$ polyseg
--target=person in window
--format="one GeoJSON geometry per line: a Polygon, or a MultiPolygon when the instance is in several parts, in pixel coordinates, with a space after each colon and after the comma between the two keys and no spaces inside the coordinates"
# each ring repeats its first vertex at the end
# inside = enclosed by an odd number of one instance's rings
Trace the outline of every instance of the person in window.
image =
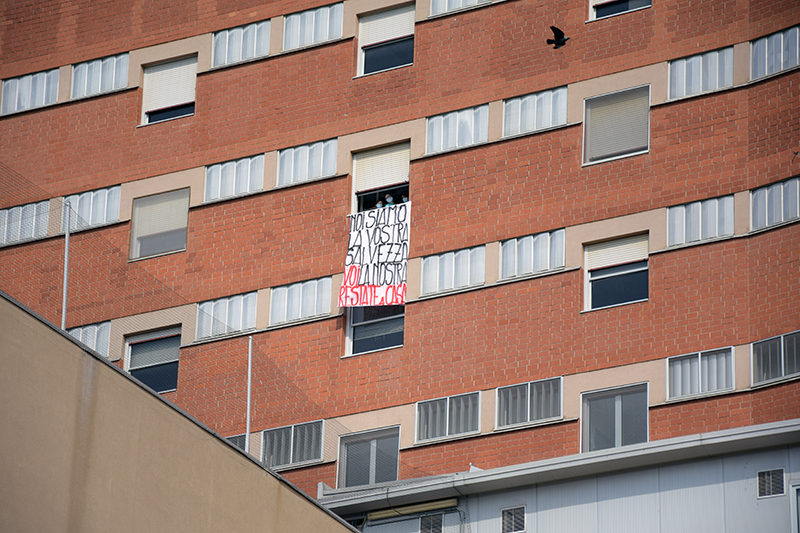
{"type": "Polygon", "coordinates": [[[386,204],[388,206],[390,206],[395,205],[393,201],[393,199],[392,195],[387,193],[385,196],[386,204]]]}
{"type": "Polygon", "coordinates": [[[378,208],[382,208],[384,206],[382,201],[380,200],[378,200],[375,206],[376,210],[378,208]]]}
{"type": "Polygon", "coordinates": [[[402,194],[402,203],[407,203],[409,200],[407,194],[402,194]]]}

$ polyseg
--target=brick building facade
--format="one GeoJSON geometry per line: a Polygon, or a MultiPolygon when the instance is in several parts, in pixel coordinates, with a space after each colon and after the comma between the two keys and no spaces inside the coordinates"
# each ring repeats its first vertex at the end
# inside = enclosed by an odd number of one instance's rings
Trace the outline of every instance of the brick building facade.
{"type": "Polygon", "coordinates": [[[607,431],[589,420],[591,408],[618,433],[612,447],[800,418],[799,206],[798,108],[800,5],[791,0],[691,2],[558,2],[406,3],[389,0],[346,0],[340,4],[210,0],[182,5],[123,0],[88,7],[55,1],[5,5],[0,36],[2,107],[0,118],[0,288],[54,323],[62,322],[65,200],[72,205],[66,329],[152,387],[225,438],[251,431],[247,450],[314,496],[319,483],[338,488],[363,484],[346,478],[360,460],[373,471],[394,460],[396,480],[514,465],[603,449],[607,431]],[[370,314],[336,306],[348,243],[348,217],[388,191],[409,194],[411,208],[406,306],[370,314]],[[148,353],[174,337],[179,356],[137,364],[137,346],[148,353]],[[557,51],[545,44],[552,23],[571,39],[557,51]],[[376,455],[353,458],[358,443],[384,450],[376,455]],[[384,165],[374,177],[366,167],[369,157],[384,165]],[[252,338],[251,386],[248,392],[248,337],[252,338]],[[167,370],[167,386],[147,370],[167,370]],[[610,399],[633,407],[600,407],[610,399]]]}

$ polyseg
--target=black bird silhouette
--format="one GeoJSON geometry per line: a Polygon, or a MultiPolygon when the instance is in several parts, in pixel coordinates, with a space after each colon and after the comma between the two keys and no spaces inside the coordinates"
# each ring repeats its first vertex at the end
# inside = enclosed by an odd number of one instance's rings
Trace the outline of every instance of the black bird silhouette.
{"type": "Polygon", "coordinates": [[[800,156],[800,151],[792,151],[794,155],[792,159],[792,164],[794,160],[799,154],[800,156]]]}
{"type": "Polygon", "coordinates": [[[547,44],[554,44],[553,48],[557,49],[565,45],[570,38],[565,36],[563,31],[558,28],[554,26],[549,26],[554,35],[554,39],[547,39],[547,44]]]}

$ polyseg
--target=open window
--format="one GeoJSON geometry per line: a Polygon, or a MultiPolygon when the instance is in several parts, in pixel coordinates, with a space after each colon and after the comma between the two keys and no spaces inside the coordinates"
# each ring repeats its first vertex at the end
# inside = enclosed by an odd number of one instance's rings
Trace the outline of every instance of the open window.
{"type": "Polygon", "coordinates": [[[409,172],[410,142],[404,142],[354,154],[354,178],[355,204],[352,209],[357,212],[365,211],[386,205],[388,194],[394,204],[398,204],[409,198],[409,172]]]}
{"type": "Polygon", "coordinates": [[[129,337],[127,341],[127,371],[134,377],[158,393],[174,391],[177,387],[181,333],[180,326],[129,337]]]}
{"type": "Polygon", "coordinates": [[[358,74],[363,75],[413,64],[415,5],[412,4],[359,17],[359,60],[358,74]]]}
{"type": "Polygon", "coordinates": [[[651,0],[591,0],[591,8],[590,19],[597,19],[619,14],[644,8],[651,6],[651,0]]]}
{"type": "Polygon", "coordinates": [[[649,246],[648,233],[587,245],[585,249],[585,262],[587,274],[586,297],[586,309],[596,309],[645,300],[648,298],[648,260],[649,246]]]}

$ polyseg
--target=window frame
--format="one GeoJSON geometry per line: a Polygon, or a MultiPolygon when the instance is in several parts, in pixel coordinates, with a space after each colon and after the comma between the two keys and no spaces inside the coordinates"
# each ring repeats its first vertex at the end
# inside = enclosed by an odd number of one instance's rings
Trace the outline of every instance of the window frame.
{"type": "Polygon", "coordinates": [[[60,68],[46,70],[30,73],[15,77],[2,80],[2,101],[0,101],[0,116],[5,116],[59,104],[58,95],[60,80],[60,68]],[[33,84],[35,77],[42,75],[43,84],[42,95],[43,102],[37,105],[34,101],[37,96],[33,89],[33,84]],[[18,106],[20,99],[20,83],[24,81],[26,85],[27,100],[31,103],[26,107],[21,108],[18,106]],[[13,105],[7,100],[13,85],[13,105]],[[7,109],[10,104],[13,109],[7,109]]]}
{"type": "Polygon", "coordinates": [[[649,153],[650,149],[650,134],[651,124],[650,115],[652,104],[652,95],[651,84],[647,83],[602,94],[585,97],[583,101],[583,113],[582,158],[581,167],[589,166],[608,162],[649,153]],[[638,91],[647,88],[647,143],[646,147],[642,149],[618,151],[606,156],[592,160],[589,156],[588,152],[590,128],[591,128],[591,114],[590,103],[593,101],[611,97],[627,92],[638,91]]]}
{"type": "Polygon", "coordinates": [[[618,237],[600,242],[584,243],[583,247],[584,289],[584,312],[599,310],[648,301],[650,296],[649,287],[650,277],[649,270],[650,244],[649,231],[631,235],[618,237]],[[647,295],[643,298],[633,299],[596,307],[593,306],[594,282],[635,274],[641,272],[647,272],[647,295]],[[590,248],[599,245],[609,245],[610,249],[617,242],[619,247],[631,246],[628,257],[605,263],[596,267],[590,267],[590,248]],[[647,253],[642,257],[635,247],[637,241],[642,235],[646,235],[647,253]],[[612,269],[618,269],[618,272],[610,273],[612,269]],[[604,271],[604,274],[592,274],[604,271]],[[627,270],[619,271],[621,267],[627,270]]]}
{"type": "Polygon", "coordinates": [[[64,233],[66,229],[67,218],[66,203],[70,201],[70,208],[75,216],[70,215],[70,232],[72,233],[102,226],[118,223],[121,201],[121,184],[110,187],[96,189],[66,196],[62,198],[62,211],[60,232],[64,233]],[[105,213],[102,221],[95,222],[95,200],[101,193],[104,195],[102,208],[105,213]],[[88,201],[89,218],[88,222],[81,216],[79,212],[84,200],[88,201]],[[109,198],[116,203],[109,214],[109,198]]]}
{"type": "Polygon", "coordinates": [[[426,118],[426,155],[434,155],[468,148],[488,143],[489,105],[483,104],[432,116],[426,118]],[[444,147],[445,132],[444,120],[455,120],[455,146],[444,147]],[[460,128],[462,116],[467,117],[469,121],[469,131],[470,141],[463,144],[460,143],[461,135],[460,128]],[[480,119],[481,123],[476,129],[476,118],[480,119]],[[438,135],[435,135],[437,121],[439,124],[438,135]],[[434,136],[438,136],[438,149],[434,148],[437,144],[434,136]]]}
{"type": "MultiPolygon", "coordinates": [[[[131,215],[131,231],[129,257],[129,261],[140,260],[148,258],[186,251],[188,246],[188,235],[189,211],[191,207],[191,187],[184,188],[167,191],[139,197],[133,199],[133,207],[131,215]],[[152,199],[158,196],[173,194],[178,198],[178,193],[186,194],[186,223],[184,227],[184,242],[182,247],[145,255],[141,254],[141,236],[139,234],[139,211],[137,211],[137,201],[148,199],[152,199]]],[[[144,235],[146,237],[171,232],[175,232],[180,230],[175,229],[144,235]]]]}
{"type": "Polygon", "coordinates": [[[559,271],[563,271],[566,267],[566,237],[565,228],[557,229],[519,237],[514,237],[500,242],[498,273],[499,281],[509,281],[528,278],[547,274],[559,271]],[[535,268],[536,261],[535,246],[536,239],[547,235],[547,268],[539,270],[535,268]],[[531,267],[530,271],[519,272],[520,257],[519,248],[521,241],[531,238],[531,248],[530,253],[531,267]],[[506,276],[504,272],[506,266],[504,249],[506,245],[510,245],[514,241],[514,274],[506,276]],[[560,239],[561,243],[560,255],[558,263],[554,266],[553,242],[555,238],[560,239]]]}
{"type": "MultiPolygon", "coordinates": [[[[503,533],[523,533],[527,531],[527,510],[526,505],[517,505],[510,507],[505,507],[500,509],[500,531],[503,533]],[[521,508],[522,512],[523,525],[522,529],[512,529],[506,530],[504,527],[504,513],[509,512],[513,513],[521,508]]],[[[513,528],[513,514],[512,517],[512,523],[511,527],[513,528]]]]}
{"type": "Polygon", "coordinates": [[[785,39],[785,34],[795,29],[796,48],[795,49],[798,58],[800,58],[800,31],[800,25],[795,25],[757,38],[750,41],[750,46],[749,50],[750,54],[749,77],[750,81],[755,81],[778,75],[783,72],[797,68],[800,64],[800,59],[793,65],[784,68],[784,52],[786,48],[785,39]],[[770,40],[777,36],[780,36],[780,68],[772,72],[768,72],[769,52],[770,40]],[[764,74],[756,76],[756,55],[762,55],[755,52],[760,42],[764,43],[763,57],[764,61],[764,74]]]}
{"type": "Polygon", "coordinates": [[[278,151],[277,158],[277,169],[275,185],[276,188],[293,186],[328,178],[336,176],[338,171],[338,136],[324,140],[285,148],[278,151]],[[320,175],[312,176],[311,164],[312,160],[312,150],[319,146],[320,175]],[[296,155],[298,151],[301,153],[305,152],[305,169],[302,176],[295,176],[296,155]],[[326,162],[330,163],[331,156],[333,169],[325,173],[326,162]],[[288,174],[288,181],[283,183],[280,181],[288,174]],[[286,165],[290,165],[291,169],[286,171],[286,165]]]}
{"type": "Polygon", "coordinates": [[[353,314],[355,310],[362,307],[352,307],[347,309],[347,349],[345,357],[358,356],[402,347],[405,343],[405,305],[400,306],[365,306],[368,307],[404,307],[402,315],[396,314],[396,315],[363,321],[356,324],[354,323],[353,314]],[[367,326],[398,319],[402,317],[403,323],[403,342],[399,344],[381,347],[376,349],[358,352],[354,352],[355,336],[355,329],[358,327],[367,326]]]}
{"type": "Polygon", "coordinates": [[[363,487],[372,487],[381,483],[391,483],[399,479],[401,425],[394,425],[381,428],[339,436],[336,479],[338,488],[363,487]],[[366,484],[352,485],[346,485],[347,467],[347,454],[345,451],[345,447],[353,442],[370,442],[370,456],[369,461],[370,472],[368,475],[370,482],[366,484]],[[383,482],[375,482],[377,455],[377,440],[384,437],[396,437],[397,445],[395,480],[383,482]]]}
{"type": "Polygon", "coordinates": [[[430,443],[467,436],[480,434],[481,430],[481,420],[482,398],[481,390],[459,394],[415,402],[415,443],[419,444],[426,443],[430,443]],[[452,399],[467,397],[472,396],[477,397],[476,418],[477,427],[464,432],[455,433],[451,433],[450,422],[450,409],[452,399]],[[445,413],[444,417],[446,425],[445,434],[433,437],[422,439],[420,437],[420,426],[421,422],[420,409],[422,405],[436,402],[445,400],[445,413]]]}
{"type": "Polygon", "coordinates": [[[563,420],[564,416],[564,398],[563,376],[548,378],[524,382],[498,387],[495,390],[495,431],[503,431],[513,429],[546,424],[554,421],[563,420]],[[552,381],[558,381],[559,390],[558,397],[559,407],[558,405],[559,414],[555,416],[538,419],[531,419],[531,392],[533,384],[549,382],[552,381]],[[522,386],[526,385],[526,420],[519,422],[508,424],[500,424],[501,415],[500,410],[500,398],[501,390],[522,386]]]}
{"type": "Polygon", "coordinates": [[[74,339],[84,344],[107,359],[109,358],[111,335],[110,337],[111,321],[106,321],[87,324],[81,326],[77,326],[67,329],[66,332],[74,339]],[[100,335],[104,336],[104,346],[98,347],[98,339],[103,339],[100,335]],[[91,339],[86,338],[87,333],[91,334],[91,339]]]}
{"type": "Polygon", "coordinates": [[[196,316],[195,341],[205,341],[234,335],[249,331],[254,331],[256,327],[257,312],[258,306],[257,291],[249,292],[196,303],[196,316]],[[238,302],[240,306],[239,313],[239,327],[235,328],[228,323],[230,316],[231,306],[238,302]],[[214,317],[215,307],[225,303],[225,317],[223,322],[214,317]],[[208,335],[200,329],[207,325],[208,335]],[[244,318],[249,318],[250,325],[244,323],[244,318]],[[252,300],[252,307],[247,307],[246,304],[252,300]],[[252,312],[252,316],[247,316],[248,311],[252,312]],[[206,310],[210,307],[211,313],[206,310]]]}
{"type": "Polygon", "coordinates": [[[800,330],[795,331],[771,337],[750,343],[751,387],[756,387],[765,386],[790,380],[797,379],[800,375],[800,370],[790,374],[786,374],[786,368],[785,338],[788,336],[797,336],[796,342],[800,343],[800,330]],[[779,356],[781,364],[781,374],[777,377],[756,381],[755,345],[775,340],[779,339],[780,352],[779,356]]]}
{"type": "Polygon", "coordinates": [[[203,203],[208,203],[226,200],[263,191],[265,154],[261,153],[255,155],[212,164],[205,166],[203,203]],[[239,168],[243,168],[247,163],[247,183],[246,190],[237,192],[236,190],[238,179],[239,168]],[[232,192],[223,194],[223,170],[230,168],[234,169],[227,178],[231,183],[232,192]]]}
{"type": "Polygon", "coordinates": [[[444,526],[444,513],[438,512],[439,513],[434,513],[423,515],[419,517],[419,529],[420,533],[442,533],[444,526]],[[430,524],[425,527],[424,528],[423,521],[427,521],[426,520],[431,522],[430,524]],[[438,516],[438,524],[432,523],[438,516]]]}
{"type": "Polygon", "coordinates": [[[668,101],[674,101],[686,98],[690,98],[717,91],[729,89],[734,87],[733,74],[734,55],[733,46],[728,46],[693,55],[675,59],[668,62],[668,101]],[[700,60],[700,90],[697,92],[687,93],[686,73],[688,62],[696,59],[700,60]],[[711,57],[712,54],[716,54],[717,59],[716,78],[716,87],[707,89],[703,89],[705,77],[705,72],[703,68],[704,63],[707,57],[711,57]],[[719,58],[723,53],[729,55],[730,67],[730,84],[722,85],[719,84],[720,71],[719,64],[719,58]],[[683,94],[677,96],[673,95],[673,87],[674,67],[679,62],[683,62],[683,83],[682,90],[683,94]]]}
{"type": "Polygon", "coordinates": [[[667,247],[672,248],[695,245],[735,236],[735,200],[734,195],[725,195],[667,207],[666,219],[667,239],[667,247]],[[699,212],[698,229],[699,237],[690,241],[686,238],[688,227],[687,221],[691,216],[688,210],[696,205],[699,212]],[[715,235],[708,237],[702,236],[707,224],[707,216],[704,212],[704,207],[714,201],[715,217],[715,235]],[[671,217],[673,213],[678,213],[679,208],[684,210],[680,216],[680,224],[683,229],[680,242],[672,242],[675,238],[671,217]],[[720,208],[730,206],[730,220],[730,233],[722,233],[725,228],[720,228],[720,208]]]}
{"type": "Polygon", "coordinates": [[[259,456],[262,463],[272,470],[278,471],[315,464],[324,461],[325,445],[325,420],[322,419],[266,429],[261,431],[261,448],[259,456]],[[311,425],[313,424],[319,424],[319,457],[300,461],[295,461],[294,454],[294,444],[297,427],[311,425]],[[291,436],[289,444],[289,455],[290,459],[289,463],[284,463],[276,465],[269,465],[266,460],[267,448],[267,433],[288,429],[291,428],[291,436]]]}
{"type": "Polygon", "coordinates": [[[786,223],[791,223],[800,220],[800,176],[795,176],[790,178],[762,186],[751,190],[749,195],[750,203],[750,211],[749,215],[751,232],[766,230],[770,228],[779,226],[786,223]],[[774,200],[780,208],[780,220],[770,222],[770,202],[774,195],[776,190],[780,190],[780,200],[774,200]],[[786,212],[786,189],[794,186],[795,192],[795,196],[793,207],[797,210],[795,216],[788,216],[786,212]],[[756,211],[757,204],[763,204],[764,211],[763,216],[764,220],[764,224],[756,227],[756,211]],[[763,195],[763,201],[760,199],[763,195]]]}
{"type": "Polygon", "coordinates": [[[736,385],[735,350],[733,346],[728,346],[715,349],[689,353],[673,356],[666,358],[666,387],[667,401],[680,401],[694,399],[700,397],[712,396],[732,392],[736,390],[736,385]],[[717,354],[724,351],[728,351],[730,358],[729,378],[731,383],[729,387],[715,389],[708,391],[702,391],[703,375],[703,356],[709,356],[717,354]],[[691,385],[697,385],[697,392],[672,396],[672,390],[671,383],[673,379],[671,362],[683,359],[687,359],[697,357],[698,370],[697,373],[697,382],[691,385]]]}
{"type": "Polygon", "coordinates": [[[343,1],[325,5],[316,8],[295,12],[284,15],[283,28],[283,37],[281,43],[281,52],[287,52],[299,50],[342,39],[343,38],[344,16],[343,1]],[[290,32],[287,26],[294,20],[298,20],[298,32],[303,32],[303,17],[310,15],[314,17],[311,28],[312,36],[311,42],[306,44],[298,44],[294,46],[288,46],[290,37],[290,32]],[[322,40],[315,40],[316,16],[321,9],[326,9],[328,31],[326,33],[326,38],[322,40]],[[330,26],[330,16],[331,10],[338,10],[339,23],[338,34],[334,33],[331,37],[330,26]]]}
{"type": "Polygon", "coordinates": [[[50,214],[50,200],[36,202],[0,209],[0,248],[47,238],[49,234],[50,214]],[[22,237],[24,220],[32,220],[31,224],[25,226],[25,233],[30,227],[30,235],[22,237]],[[12,231],[12,238],[9,238],[9,231],[12,231]],[[29,211],[33,211],[33,216],[30,215],[29,211]]]}
{"type": "Polygon", "coordinates": [[[580,436],[580,453],[601,452],[650,442],[649,437],[649,410],[650,406],[649,389],[649,381],[641,382],[584,392],[581,393],[580,436]],[[585,425],[592,423],[588,419],[589,417],[586,411],[587,403],[591,400],[593,396],[602,399],[610,397],[615,397],[615,418],[614,423],[615,445],[610,447],[593,449],[592,450],[586,449],[588,445],[588,434],[585,425]],[[644,388],[645,396],[645,426],[644,430],[646,439],[644,441],[627,444],[616,444],[617,438],[621,436],[622,428],[616,427],[622,421],[617,419],[617,415],[622,416],[621,411],[621,398],[626,392],[616,392],[629,389],[631,394],[636,394],[640,388],[644,388]]]}
{"type": "MultiPolygon", "coordinates": [[[[756,479],[757,487],[756,493],[757,495],[757,500],[787,495],[787,489],[786,468],[782,467],[768,470],[761,470],[757,471],[756,479]],[[772,493],[771,490],[769,494],[761,494],[761,481],[760,479],[762,474],[768,474],[770,478],[775,475],[776,472],[780,472],[782,493],[772,493]]],[[[770,489],[771,489],[771,482],[770,484],[770,489]]]]}
{"type": "Polygon", "coordinates": [[[631,0],[590,0],[590,16],[589,21],[599,20],[603,20],[608,18],[625,14],[645,9],[652,7],[652,1],[645,5],[624,10],[598,17],[596,13],[596,8],[600,5],[621,4],[625,2],[629,2],[631,0]]]}
{"type": "Polygon", "coordinates": [[[237,26],[216,31],[212,35],[211,68],[216,69],[269,57],[270,53],[271,23],[271,19],[267,19],[248,24],[237,26]],[[228,61],[230,39],[232,32],[235,36],[237,30],[241,30],[241,40],[239,43],[238,59],[228,61]],[[253,39],[253,51],[254,55],[246,58],[242,58],[244,50],[244,33],[252,26],[254,34],[253,39]],[[218,42],[224,34],[225,40],[225,59],[218,63],[217,60],[218,49],[220,45],[218,42]],[[259,55],[259,42],[258,37],[259,33],[266,31],[266,52],[259,55]]]}
{"type": "Polygon", "coordinates": [[[461,249],[423,257],[420,279],[420,298],[457,292],[476,287],[484,286],[486,278],[485,274],[486,268],[485,245],[461,249]],[[461,253],[467,253],[466,272],[467,283],[463,285],[456,285],[457,272],[456,267],[456,257],[461,253]],[[426,275],[430,275],[430,270],[426,270],[426,265],[433,264],[434,257],[436,260],[435,289],[426,292],[426,275]],[[445,257],[450,258],[450,264],[445,266],[450,271],[446,276],[451,280],[451,286],[447,288],[441,288],[442,274],[442,261],[445,257]],[[473,273],[473,253],[476,257],[475,262],[476,271],[473,273]],[[473,278],[477,280],[472,282],[473,278]]]}
{"type": "Polygon", "coordinates": [[[127,89],[128,85],[129,55],[129,51],[124,53],[106,56],[88,61],[73,64],[71,69],[70,92],[70,100],[77,100],[97,96],[127,89]],[[100,87],[98,91],[89,93],[89,69],[91,65],[95,65],[100,61],[100,68],[99,79],[100,87]],[[111,60],[115,61],[112,76],[111,88],[103,90],[103,72],[102,65],[111,60]],[[76,82],[78,78],[77,70],[81,70],[85,66],[86,72],[82,75],[85,77],[83,84],[85,94],[76,95],[75,92],[78,86],[76,82]],[[116,66],[118,61],[120,62],[120,67],[116,66]],[[117,75],[119,70],[120,75],[119,80],[117,75]]]}
{"type": "Polygon", "coordinates": [[[269,312],[269,326],[274,327],[281,326],[304,322],[324,317],[330,316],[333,308],[332,299],[332,276],[328,276],[274,287],[270,289],[269,312]],[[302,287],[314,282],[314,312],[309,314],[303,315],[303,302],[302,287]],[[296,287],[300,292],[300,305],[299,309],[300,315],[298,318],[288,318],[289,304],[289,291],[296,287]],[[283,309],[283,319],[279,321],[276,320],[274,311],[278,301],[276,293],[281,290],[285,291],[285,295],[282,299],[283,309]],[[321,304],[319,298],[320,284],[322,284],[324,291],[327,284],[328,299],[327,303],[323,300],[321,304]],[[320,313],[316,312],[320,305],[324,306],[320,313]],[[324,308],[327,307],[327,312],[324,308]]]}
{"type": "Polygon", "coordinates": [[[123,369],[130,375],[153,390],[158,394],[162,394],[177,391],[178,372],[180,367],[180,347],[182,344],[182,329],[180,325],[176,325],[147,332],[125,336],[125,354],[124,358],[123,369]],[[174,360],[170,360],[131,369],[131,346],[174,337],[179,338],[178,354],[178,358],[174,360]],[[167,365],[175,362],[179,364],[176,370],[176,383],[175,388],[157,391],[144,382],[134,376],[132,372],[144,368],[154,368],[167,365]]]}
{"type": "MultiPolygon", "coordinates": [[[[197,70],[199,62],[199,53],[194,53],[180,57],[176,57],[146,65],[142,65],[142,109],[141,126],[159,123],[195,115],[196,101],[196,88],[197,70]],[[148,77],[148,69],[161,69],[169,65],[176,69],[187,66],[192,63],[193,58],[194,70],[192,77],[192,100],[175,103],[166,106],[150,107],[147,100],[152,100],[152,95],[148,98],[147,93],[158,89],[149,86],[154,82],[151,81],[154,71],[148,77]]],[[[163,93],[163,89],[159,84],[158,87],[163,93]]]]}
{"type": "Polygon", "coordinates": [[[502,138],[511,138],[561,127],[567,125],[568,86],[563,86],[505,99],[503,101],[502,138]],[[538,127],[539,119],[539,98],[543,98],[549,94],[550,104],[550,125],[538,127]],[[523,129],[523,115],[522,106],[526,101],[531,102],[534,108],[532,112],[533,127],[529,129],[523,129]],[[558,108],[551,103],[557,97],[563,104],[563,109],[558,108]],[[560,119],[563,114],[563,122],[554,123],[553,117],[557,110],[560,119]],[[513,127],[509,121],[512,114],[517,124],[513,127]],[[510,108],[516,104],[520,108],[518,113],[510,108]],[[514,129],[518,131],[508,131],[514,129]]]}
{"type": "Polygon", "coordinates": [[[359,14],[357,22],[358,51],[357,72],[356,77],[362,77],[389,71],[414,65],[414,48],[416,19],[415,12],[416,7],[414,2],[390,6],[373,12],[359,14]],[[382,40],[361,44],[365,40],[362,36],[362,19],[393,11],[397,12],[398,17],[403,15],[410,8],[413,19],[413,27],[411,33],[407,33],[382,40]],[[367,50],[373,50],[385,48],[392,45],[409,40],[411,41],[411,58],[410,62],[398,64],[383,68],[367,71],[366,67],[367,59],[367,50]]]}

